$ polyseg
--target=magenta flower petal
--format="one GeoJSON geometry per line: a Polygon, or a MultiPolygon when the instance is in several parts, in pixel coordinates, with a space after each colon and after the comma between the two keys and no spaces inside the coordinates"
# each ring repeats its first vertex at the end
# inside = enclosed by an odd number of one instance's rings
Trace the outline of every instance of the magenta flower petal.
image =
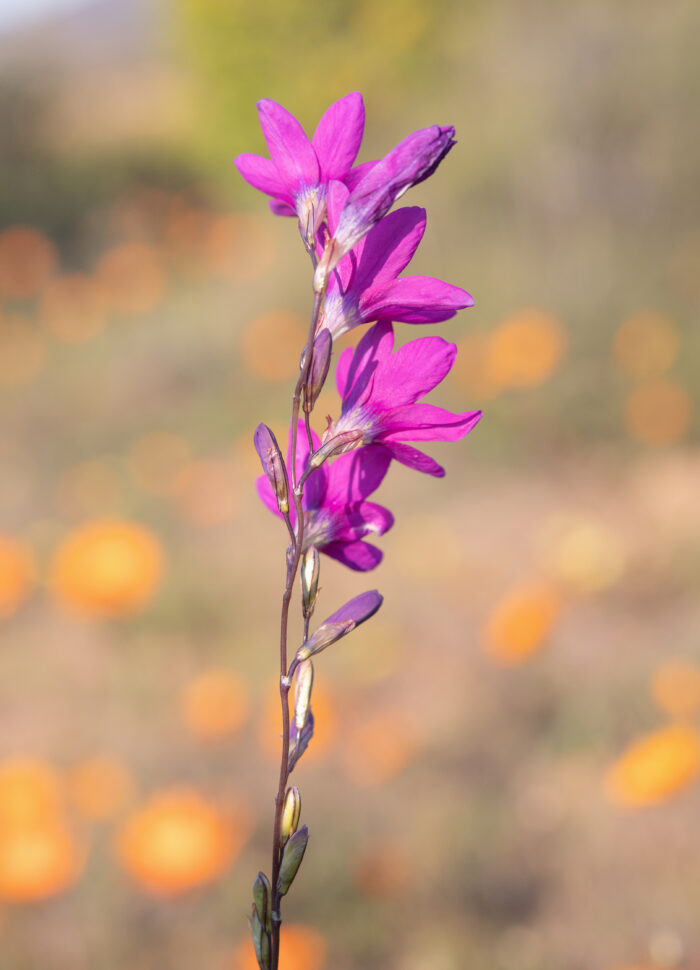
{"type": "Polygon", "coordinates": [[[336,251],[335,256],[336,261],[353,247],[362,236],[386,214],[400,196],[409,188],[430,176],[454,144],[455,128],[434,125],[410,134],[375,165],[371,167],[351,192],[340,219],[335,236],[336,251]]]}
{"type": "Polygon", "coordinates": [[[366,319],[388,319],[399,322],[420,323],[429,323],[443,321],[454,316],[458,310],[474,305],[472,297],[461,288],[430,277],[418,276],[409,276],[376,285],[367,290],[360,301],[360,312],[366,319]]]}
{"type": "Polygon", "coordinates": [[[342,516],[338,516],[333,536],[334,540],[349,541],[354,541],[370,534],[382,535],[392,527],[395,519],[389,510],[375,503],[369,502],[355,502],[346,505],[342,516]]]}
{"type": "MultiPolygon", "coordinates": [[[[265,506],[277,516],[283,518],[278,508],[276,497],[267,476],[261,475],[256,480],[256,489],[261,500],[265,506]]],[[[293,505],[290,505],[290,514],[294,516],[294,510],[293,505]]]]}
{"type": "Polygon", "coordinates": [[[344,391],[342,392],[344,409],[359,407],[371,392],[375,374],[380,366],[390,359],[394,344],[393,326],[385,320],[377,324],[365,333],[355,349],[352,359],[349,364],[344,391]]]}
{"type": "Polygon", "coordinates": [[[377,446],[371,446],[339,456],[329,467],[327,488],[323,500],[323,506],[340,507],[362,501],[379,487],[388,470],[391,457],[384,448],[377,446]]]}
{"type": "Polygon", "coordinates": [[[434,477],[445,477],[445,471],[443,467],[437,463],[434,459],[417,449],[405,444],[393,442],[390,445],[390,450],[393,457],[398,461],[408,467],[426,474],[430,474],[434,477]]]}
{"type": "Polygon", "coordinates": [[[388,283],[392,281],[404,270],[411,260],[423,236],[426,225],[426,211],[419,207],[405,207],[389,214],[376,225],[364,239],[364,246],[358,261],[357,271],[353,284],[357,291],[365,290],[373,284],[388,283]]]}
{"type": "Polygon", "coordinates": [[[297,213],[292,205],[276,199],[271,199],[269,203],[269,207],[273,214],[285,217],[296,217],[297,213]]]}
{"type": "Polygon", "coordinates": [[[476,426],[482,416],[482,411],[471,411],[460,414],[456,414],[431,404],[412,404],[407,406],[393,409],[382,422],[383,432],[380,440],[384,443],[407,440],[417,441],[426,440],[458,441],[476,426]]]}
{"type": "Polygon", "coordinates": [[[320,551],[351,569],[357,571],[369,571],[375,568],[381,561],[383,557],[382,551],[373,545],[365,541],[357,541],[355,542],[330,542],[321,547],[320,551]]]}
{"type": "Polygon", "coordinates": [[[435,387],[446,377],[453,365],[457,354],[457,347],[440,337],[432,336],[411,341],[399,348],[383,362],[380,374],[375,381],[372,399],[373,406],[378,409],[396,408],[408,404],[412,404],[435,387]]]}
{"type": "Polygon", "coordinates": [[[379,160],[371,160],[354,166],[344,179],[344,182],[349,191],[352,191],[373,168],[377,165],[379,160]]]}
{"type": "Polygon", "coordinates": [[[254,154],[244,153],[234,158],[234,164],[243,178],[254,187],[260,191],[277,199],[286,199],[291,206],[292,197],[273,162],[269,159],[254,154]]]}
{"type": "Polygon", "coordinates": [[[348,346],[340,355],[337,361],[336,368],[336,384],[339,395],[343,397],[347,386],[349,371],[354,355],[354,349],[348,346]]]}
{"type": "Polygon", "coordinates": [[[311,187],[318,184],[320,175],[318,162],[315,151],[298,120],[277,102],[267,99],[258,102],[258,109],[261,125],[271,158],[288,193],[295,197],[303,187],[311,187]]]}
{"type": "Polygon", "coordinates": [[[321,169],[321,176],[324,181],[335,179],[342,181],[349,173],[359,150],[364,130],[365,114],[361,93],[353,92],[331,105],[323,115],[315,131],[312,141],[321,169]]]}

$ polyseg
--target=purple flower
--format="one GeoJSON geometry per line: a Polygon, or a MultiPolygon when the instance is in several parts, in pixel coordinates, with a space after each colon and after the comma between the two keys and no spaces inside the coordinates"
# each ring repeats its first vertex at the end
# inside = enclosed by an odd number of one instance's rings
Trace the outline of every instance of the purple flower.
{"type": "Polygon", "coordinates": [[[333,238],[325,250],[315,276],[315,288],[320,291],[323,279],[374,225],[383,218],[400,196],[409,188],[430,176],[455,143],[455,129],[451,126],[443,127],[435,125],[414,132],[397,145],[382,159],[370,167],[362,178],[352,189],[340,215],[333,238]]]}
{"type": "MultiPolygon", "coordinates": [[[[280,215],[298,216],[302,233],[310,241],[324,218],[327,186],[331,179],[343,181],[349,176],[361,143],[365,117],[362,96],[355,91],[331,105],[323,115],[310,141],[296,118],[275,101],[264,99],[257,103],[260,121],[270,155],[270,159],[249,153],[240,155],[233,161],[243,178],[257,189],[272,197],[270,204],[272,211],[280,215]]],[[[353,185],[371,166],[360,166],[349,182],[353,185]]]]}
{"type": "Polygon", "coordinates": [[[465,436],[480,420],[482,411],[472,411],[457,415],[436,406],[416,402],[444,379],[453,365],[457,350],[456,346],[436,336],[415,339],[393,352],[394,338],[391,322],[379,322],[367,331],[355,349],[347,348],[339,357],[336,373],[337,387],[343,399],[341,417],[325,433],[324,442],[337,435],[362,430],[362,444],[381,445],[393,458],[410,467],[442,478],[445,470],[431,458],[403,442],[410,441],[456,441],[465,436]]]}
{"type": "MultiPolygon", "coordinates": [[[[329,279],[320,325],[327,328],[335,338],[359,325],[381,319],[418,324],[438,322],[451,318],[459,310],[473,305],[472,297],[464,289],[424,275],[398,278],[411,260],[423,236],[426,225],[426,210],[416,207],[407,207],[388,214],[340,261],[329,279]]],[[[334,232],[339,214],[349,194],[347,188],[338,182],[333,182],[329,190],[327,215],[330,234],[334,232]]]]}
{"type": "MultiPolygon", "coordinates": [[[[381,550],[363,539],[370,534],[383,535],[393,524],[393,516],[386,508],[366,500],[380,485],[389,467],[391,455],[384,447],[369,446],[339,457],[331,465],[325,465],[311,473],[305,483],[303,505],[305,515],[304,550],[314,545],[321,551],[354,570],[365,571],[375,568],[383,557],[381,550]]],[[[300,420],[297,439],[296,478],[297,482],[307,465],[309,455],[304,422],[300,420]]],[[[265,505],[275,514],[279,515],[275,496],[267,476],[260,476],[257,481],[258,492],[265,505]]],[[[321,443],[315,433],[312,440],[315,451],[321,443]]],[[[295,510],[292,506],[289,513],[295,524],[295,510]]]]}

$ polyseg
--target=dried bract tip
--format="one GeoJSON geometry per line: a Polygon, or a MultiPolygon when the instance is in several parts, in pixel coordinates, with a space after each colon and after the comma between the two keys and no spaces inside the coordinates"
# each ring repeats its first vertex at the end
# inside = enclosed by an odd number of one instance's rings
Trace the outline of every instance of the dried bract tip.
{"type": "Polygon", "coordinates": [[[318,587],[320,572],[320,556],[316,546],[312,546],[303,553],[301,565],[301,574],[303,609],[303,614],[306,619],[312,615],[318,594],[318,587]]]}
{"type": "Polygon", "coordinates": [[[312,354],[312,359],[306,383],[304,387],[304,396],[303,407],[305,412],[310,413],[313,408],[326,380],[330,366],[333,342],[331,332],[325,327],[314,340],[312,354]]]}
{"type": "Polygon", "coordinates": [[[280,513],[285,514],[289,513],[289,489],[287,472],[279,446],[273,432],[262,422],[256,429],[254,436],[255,447],[261,461],[263,470],[273,489],[280,513]]]}
{"type": "Polygon", "coordinates": [[[300,819],[301,805],[301,801],[299,789],[294,785],[287,790],[282,815],[280,831],[281,837],[283,844],[292,836],[296,833],[300,819]]]}
{"type": "Polygon", "coordinates": [[[294,721],[297,732],[301,732],[305,725],[309,712],[314,673],[312,661],[307,659],[301,663],[297,669],[295,681],[295,698],[294,721]]]}
{"type": "Polygon", "coordinates": [[[309,459],[309,468],[316,469],[320,467],[327,459],[338,456],[353,450],[361,445],[363,440],[363,430],[350,430],[333,436],[312,454],[309,459]]]}

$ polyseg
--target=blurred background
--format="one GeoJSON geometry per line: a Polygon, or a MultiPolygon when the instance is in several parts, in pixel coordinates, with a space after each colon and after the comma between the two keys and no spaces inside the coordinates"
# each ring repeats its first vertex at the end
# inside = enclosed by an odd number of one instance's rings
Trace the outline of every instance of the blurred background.
{"type": "MultiPolygon", "coordinates": [[[[655,970],[700,968],[698,817],[700,809],[700,471],[698,142],[700,9],[696,3],[395,0],[251,3],[238,0],[6,0],[0,6],[0,848],[0,962],[4,970],[248,970],[255,967],[246,927],[252,879],[268,861],[279,732],[275,686],[277,619],[286,533],[256,500],[252,429],[263,419],[284,439],[291,389],[310,305],[310,270],[293,221],[274,218],[230,164],[238,152],[265,152],[254,101],[279,99],[311,132],[327,104],[353,89],[364,93],[368,123],[361,159],[377,158],[415,127],[455,123],[460,142],[436,175],[406,198],[428,208],[428,233],[410,268],[469,288],[477,305],[440,327],[399,328],[401,339],[438,332],[460,345],[457,367],[433,399],[456,410],[483,407],[485,419],[463,443],[429,448],[448,470],[439,482],[395,466],[376,497],[397,513],[380,568],[367,578],[323,560],[321,613],[373,585],[386,596],[380,616],[318,660],[315,692],[318,732],[296,775],[313,841],[285,911],[282,970],[655,970]]],[[[338,413],[330,391],[317,413],[338,413]]]]}

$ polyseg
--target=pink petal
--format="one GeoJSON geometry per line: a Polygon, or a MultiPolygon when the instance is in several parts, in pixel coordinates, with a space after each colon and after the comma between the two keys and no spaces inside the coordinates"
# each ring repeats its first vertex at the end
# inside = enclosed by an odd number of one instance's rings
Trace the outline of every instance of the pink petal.
{"type": "Polygon", "coordinates": [[[394,344],[393,326],[387,321],[383,321],[370,328],[363,336],[355,349],[348,372],[343,400],[343,412],[345,413],[362,404],[371,395],[374,376],[384,363],[390,359],[394,344]]]}
{"type": "Polygon", "coordinates": [[[358,571],[369,571],[375,568],[381,561],[383,557],[383,552],[371,544],[360,540],[353,542],[332,542],[320,547],[320,551],[351,569],[358,571]]]}
{"type": "Polygon", "coordinates": [[[291,197],[273,162],[266,158],[253,154],[246,153],[238,156],[234,160],[234,164],[243,178],[254,187],[260,191],[277,199],[291,202],[291,197]]]}
{"type": "Polygon", "coordinates": [[[328,225],[331,235],[333,234],[337,225],[338,219],[348,197],[349,192],[345,185],[340,181],[334,180],[329,183],[327,198],[327,217],[328,225]]]}
{"type": "Polygon", "coordinates": [[[354,541],[370,534],[382,535],[394,525],[394,518],[390,511],[384,507],[372,502],[357,502],[344,506],[340,513],[334,516],[333,534],[335,539],[343,541],[354,541]]]}
{"type": "Polygon", "coordinates": [[[338,457],[329,467],[327,491],[324,500],[324,506],[342,506],[363,500],[378,488],[387,472],[390,462],[390,456],[386,449],[379,446],[370,445],[338,457]]]}
{"type": "Polygon", "coordinates": [[[315,151],[297,119],[278,103],[267,98],[258,102],[258,109],[261,125],[271,158],[289,194],[294,197],[303,186],[313,186],[318,184],[320,175],[318,162],[315,151]]]}
{"type": "Polygon", "coordinates": [[[322,117],[315,131],[312,141],[320,165],[322,180],[337,179],[342,180],[347,176],[358,153],[364,131],[365,111],[361,93],[354,92],[337,101],[329,107],[322,117]]]}
{"type": "Polygon", "coordinates": [[[382,423],[381,441],[386,444],[396,441],[458,441],[476,426],[482,416],[482,411],[473,411],[457,414],[429,404],[412,404],[404,407],[397,408],[388,413],[382,423]]]}
{"type": "Polygon", "coordinates": [[[444,477],[446,471],[434,459],[420,451],[408,445],[392,442],[388,447],[396,460],[410,468],[437,477],[444,477]]]}
{"type": "Polygon", "coordinates": [[[375,159],[370,161],[364,162],[357,165],[348,173],[344,180],[345,184],[351,192],[370,170],[377,165],[379,160],[375,159]]]}
{"type": "Polygon", "coordinates": [[[387,215],[364,237],[364,246],[352,287],[359,293],[374,284],[390,282],[404,270],[412,258],[424,234],[426,223],[426,214],[424,209],[417,207],[405,207],[387,215]]]}
{"type": "Polygon", "coordinates": [[[276,215],[287,217],[297,217],[296,211],[291,204],[285,202],[281,202],[276,199],[272,199],[269,203],[270,210],[276,215]]]}
{"type": "Polygon", "coordinates": [[[458,287],[430,277],[418,276],[408,276],[385,283],[376,284],[365,291],[360,302],[360,310],[364,320],[368,321],[385,318],[398,322],[421,323],[439,322],[451,318],[459,310],[473,305],[473,299],[466,291],[458,287]]]}
{"type": "Polygon", "coordinates": [[[414,403],[440,383],[450,371],[456,357],[457,349],[455,345],[435,336],[419,338],[405,344],[384,361],[376,374],[372,397],[372,404],[381,408],[394,408],[414,403]]]}
{"type": "Polygon", "coordinates": [[[354,354],[354,349],[348,346],[340,355],[337,361],[336,368],[336,384],[339,395],[343,398],[345,391],[350,367],[354,354]]]}
{"type": "MultiPolygon", "coordinates": [[[[327,472],[324,466],[311,473],[304,486],[303,506],[308,509],[316,509],[323,503],[327,484],[327,472]]],[[[308,439],[304,420],[300,418],[298,422],[295,469],[296,482],[300,479],[307,465],[309,453],[308,439]]],[[[288,470],[291,464],[292,428],[290,424],[287,455],[288,455],[287,464],[288,470]]],[[[312,430],[312,438],[314,451],[320,446],[320,440],[317,434],[312,430]]]]}
{"type": "MultiPolygon", "coordinates": [[[[270,483],[266,476],[262,475],[256,479],[256,488],[259,496],[264,505],[272,512],[279,517],[283,518],[278,508],[277,501],[270,483]]],[[[293,523],[295,518],[294,509],[290,499],[290,512],[293,523]]]]}

